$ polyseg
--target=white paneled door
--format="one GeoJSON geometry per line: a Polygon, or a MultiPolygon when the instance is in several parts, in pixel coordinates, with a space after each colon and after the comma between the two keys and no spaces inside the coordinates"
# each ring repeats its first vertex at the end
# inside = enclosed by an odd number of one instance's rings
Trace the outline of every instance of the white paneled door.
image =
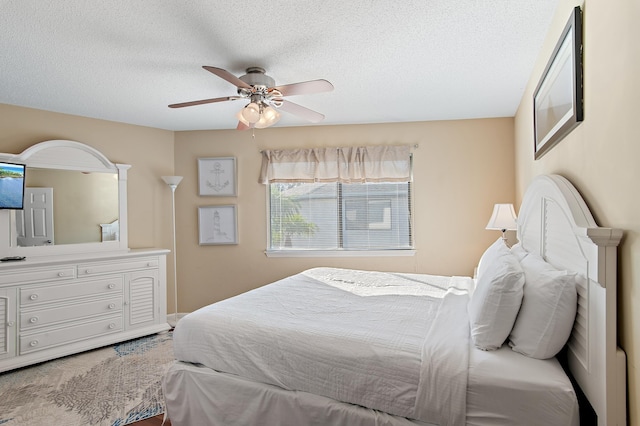
{"type": "Polygon", "coordinates": [[[53,188],[25,188],[24,209],[21,211],[16,211],[17,241],[19,246],[23,247],[34,246],[52,245],[54,241],[53,214],[53,188]]]}

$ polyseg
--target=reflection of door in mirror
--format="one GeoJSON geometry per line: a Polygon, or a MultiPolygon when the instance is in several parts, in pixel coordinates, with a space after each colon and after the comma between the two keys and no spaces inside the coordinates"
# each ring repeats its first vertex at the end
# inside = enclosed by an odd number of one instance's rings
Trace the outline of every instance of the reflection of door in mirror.
{"type": "MultiPolygon", "coordinates": [[[[94,172],[89,173],[72,170],[30,168],[27,177],[26,187],[33,189],[37,188],[52,187],[55,198],[53,202],[53,231],[55,235],[55,245],[68,244],[102,242],[101,224],[111,223],[119,219],[118,186],[117,174],[94,172]]],[[[18,239],[18,246],[30,246],[35,245],[28,243],[23,244],[18,239]]],[[[22,230],[18,227],[19,236],[22,230]]]]}
{"type": "Polygon", "coordinates": [[[100,224],[101,228],[102,240],[103,242],[108,241],[115,241],[119,240],[119,222],[120,221],[116,220],[111,223],[107,224],[100,224]]]}
{"type": "Polygon", "coordinates": [[[16,211],[17,239],[18,245],[23,247],[49,245],[54,244],[53,225],[53,188],[27,188],[25,189],[24,204],[24,209],[16,211]]]}

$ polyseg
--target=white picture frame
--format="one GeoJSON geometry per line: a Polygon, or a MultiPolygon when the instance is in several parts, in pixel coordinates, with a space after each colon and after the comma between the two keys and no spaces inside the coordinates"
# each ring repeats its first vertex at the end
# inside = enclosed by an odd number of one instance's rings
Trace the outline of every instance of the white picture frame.
{"type": "Polygon", "coordinates": [[[229,245],[238,244],[237,223],[237,214],[236,205],[218,205],[214,206],[202,206],[198,208],[199,245],[229,245]]]}
{"type": "Polygon", "coordinates": [[[211,158],[198,158],[199,196],[237,196],[236,169],[236,157],[213,157],[211,158]]]}

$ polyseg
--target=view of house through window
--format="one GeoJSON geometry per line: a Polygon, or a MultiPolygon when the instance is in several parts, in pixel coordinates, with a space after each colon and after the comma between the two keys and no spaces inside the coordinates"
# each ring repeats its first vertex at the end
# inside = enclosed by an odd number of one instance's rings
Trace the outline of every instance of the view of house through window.
{"type": "Polygon", "coordinates": [[[411,224],[411,186],[410,182],[390,183],[352,183],[348,184],[333,182],[329,183],[270,183],[270,233],[269,250],[380,250],[411,249],[413,246],[411,224]]]}

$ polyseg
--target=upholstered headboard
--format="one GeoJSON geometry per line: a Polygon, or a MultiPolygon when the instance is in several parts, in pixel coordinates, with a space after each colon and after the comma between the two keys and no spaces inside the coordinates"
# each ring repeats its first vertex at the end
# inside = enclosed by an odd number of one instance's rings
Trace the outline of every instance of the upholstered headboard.
{"type": "Polygon", "coordinates": [[[574,186],[564,177],[557,175],[543,175],[535,178],[525,193],[518,216],[518,240],[527,251],[541,255],[546,261],[558,268],[574,271],[579,274],[578,293],[578,312],[568,347],[568,363],[572,374],[594,409],[598,417],[598,425],[626,425],[626,357],[623,351],[617,347],[617,273],[617,248],[622,236],[622,230],[598,227],[586,204],[574,186]]]}

